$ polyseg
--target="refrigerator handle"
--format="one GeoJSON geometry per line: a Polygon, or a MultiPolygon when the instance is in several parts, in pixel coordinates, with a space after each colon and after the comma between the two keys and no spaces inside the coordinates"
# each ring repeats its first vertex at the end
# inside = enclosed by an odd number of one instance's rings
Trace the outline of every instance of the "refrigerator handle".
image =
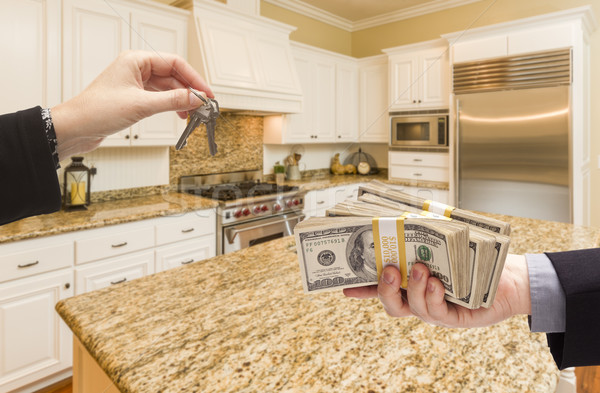
{"type": "Polygon", "coordinates": [[[455,134],[454,147],[455,145],[454,154],[454,180],[455,184],[454,195],[455,206],[460,208],[460,184],[459,173],[460,139],[460,101],[457,97],[455,108],[456,112],[455,119],[455,134]]]}

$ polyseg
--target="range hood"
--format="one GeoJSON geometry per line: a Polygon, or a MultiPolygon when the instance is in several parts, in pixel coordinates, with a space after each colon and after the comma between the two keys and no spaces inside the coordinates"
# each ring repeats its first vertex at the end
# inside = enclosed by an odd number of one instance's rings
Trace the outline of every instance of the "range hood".
{"type": "Polygon", "coordinates": [[[211,87],[222,109],[233,111],[251,112],[255,114],[297,113],[302,111],[302,93],[291,50],[289,36],[296,28],[255,14],[249,14],[213,0],[194,0],[189,29],[188,52],[188,61],[205,79],[211,87]]]}

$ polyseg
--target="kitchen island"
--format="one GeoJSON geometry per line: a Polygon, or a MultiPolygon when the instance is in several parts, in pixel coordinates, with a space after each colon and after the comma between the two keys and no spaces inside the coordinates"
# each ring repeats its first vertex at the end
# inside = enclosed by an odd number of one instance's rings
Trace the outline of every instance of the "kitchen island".
{"type": "MultiPolygon", "coordinates": [[[[340,291],[310,295],[303,294],[293,237],[287,237],[232,253],[64,300],[57,304],[57,310],[92,357],[122,392],[261,392],[265,391],[392,392],[452,392],[465,391],[498,392],[554,392],[559,373],[551,358],[544,334],[530,334],[525,316],[514,317],[493,327],[464,330],[430,326],[414,318],[394,319],[387,316],[377,300],[347,299],[340,291]]],[[[546,221],[496,216],[512,223],[511,253],[551,251],[590,247],[598,245],[600,230],[546,221]]]]}

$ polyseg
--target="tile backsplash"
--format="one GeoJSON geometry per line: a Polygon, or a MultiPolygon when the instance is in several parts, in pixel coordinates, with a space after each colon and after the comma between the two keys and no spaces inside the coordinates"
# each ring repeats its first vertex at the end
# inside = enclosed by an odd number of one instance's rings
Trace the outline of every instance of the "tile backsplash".
{"type": "Polygon", "coordinates": [[[170,147],[170,183],[172,187],[176,186],[180,177],[184,175],[204,174],[256,169],[263,169],[263,118],[259,116],[245,115],[230,113],[222,113],[218,119],[215,134],[215,139],[218,151],[214,157],[210,157],[207,141],[205,124],[200,126],[188,137],[187,146],[177,152],[174,147],[170,147]]]}

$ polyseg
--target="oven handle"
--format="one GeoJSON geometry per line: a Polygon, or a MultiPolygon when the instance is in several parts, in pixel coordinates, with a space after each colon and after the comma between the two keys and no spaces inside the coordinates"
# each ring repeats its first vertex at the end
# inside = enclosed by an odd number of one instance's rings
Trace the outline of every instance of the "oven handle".
{"type": "Polygon", "coordinates": [[[301,214],[290,216],[283,216],[280,218],[273,220],[268,220],[266,223],[265,220],[261,220],[260,222],[253,225],[248,224],[247,226],[240,226],[237,228],[226,228],[224,232],[230,244],[232,244],[237,234],[242,232],[276,224],[278,224],[296,220],[299,222],[305,218],[305,215],[301,214]]]}

